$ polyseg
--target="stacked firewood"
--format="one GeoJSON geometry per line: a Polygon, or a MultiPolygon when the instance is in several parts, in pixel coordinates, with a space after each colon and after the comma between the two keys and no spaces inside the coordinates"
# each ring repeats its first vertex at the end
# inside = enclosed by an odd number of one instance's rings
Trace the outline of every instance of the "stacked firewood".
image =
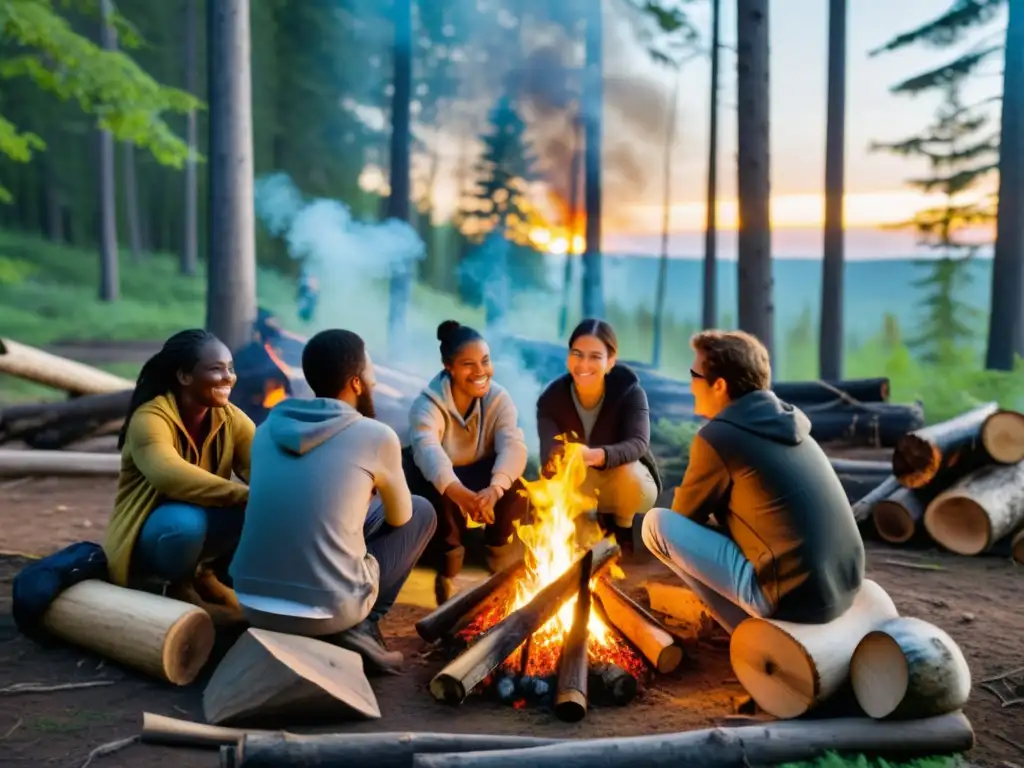
{"type": "Polygon", "coordinates": [[[871,520],[880,538],[899,545],[926,537],[946,550],[963,555],[979,555],[1012,543],[1015,559],[1024,563],[1024,413],[1003,409],[991,401],[953,419],[908,433],[897,441],[893,454],[890,474],[853,506],[859,522],[871,520]]]}

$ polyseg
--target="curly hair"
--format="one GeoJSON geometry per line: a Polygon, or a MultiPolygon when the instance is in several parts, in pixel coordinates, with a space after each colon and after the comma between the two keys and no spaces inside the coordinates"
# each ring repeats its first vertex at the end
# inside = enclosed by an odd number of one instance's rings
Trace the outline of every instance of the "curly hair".
{"type": "Polygon", "coordinates": [[[753,335],[740,331],[704,330],[691,337],[690,347],[702,354],[704,359],[704,376],[710,383],[722,378],[726,383],[729,397],[734,400],[753,391],[769,389],[771,384],[771,367],[769,353],[763,344],[753,335]]]}

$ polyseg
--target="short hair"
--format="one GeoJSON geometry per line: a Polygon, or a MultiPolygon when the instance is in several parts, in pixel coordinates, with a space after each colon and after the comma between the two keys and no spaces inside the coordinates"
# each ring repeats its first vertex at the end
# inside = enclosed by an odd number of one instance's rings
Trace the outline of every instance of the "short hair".
{"type": "Polygon", "coordinates": [[[706,330],[696,333],[691,339],[691,347],[702,354],[704,359],[704,375],[711,383],[720,378],[726,382],[728,394],[731,399],[736,399],[754,391],[770,389],[771,373],[770,356],[765,346],[754,335],[741,331],[706,330]]]}
{"type": "Polygon", "coordinates": [[[581,321],[575,328],[569,338],[568,345],[570,349],[577,339],[583,336],[596,336],[604,345],[610,358],[618,353],[618,343],[617,336],[612,326],[606,321],[594,318],[588,318],[581,321]]]}
{"type": "Polygon", "coordinates": [[[350,380],[361,376],[366,367],[366,350],[364,340],[356,333],[341,329],[328,329],[315,334],[304,347],[302,357],[302,369],[307,382],[316,397],[336,397],[346,386],[350,380]]]}
{"type": "Polygon", "coordinates": [[[181,331],[168,338],[159,351],[148,359],[140,370],[118,438],[118,449],[122,448],[126,440],[129,425],[136,410],[147,402],[170,391],[178,393],[180,386],[177,376],[179,372],[192,373],[198,363],[202,350],[207,344],[221,341],[214,334],[204,329],[195,328],[181,331]]]}
{"type": "Polygon", "coordinates": [[[440,323],[436,332],[436,336],[440,343],[439,348],[441,359],[445,365],[450,364],[461,348],[468,343],[483,339],[482,335],[473,328],[461,324],[454,320],[449,319],[440,323]]]}

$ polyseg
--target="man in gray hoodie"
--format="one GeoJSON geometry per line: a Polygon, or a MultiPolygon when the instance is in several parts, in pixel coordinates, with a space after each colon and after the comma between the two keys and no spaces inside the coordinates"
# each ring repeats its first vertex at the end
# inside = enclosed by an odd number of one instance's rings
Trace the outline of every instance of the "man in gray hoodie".
{"type": "Polygon", "coordinates": [[[288,399],[277,405],[257,430],[252,444],[250,493],[240,541],[229,571],[243,612],[253,627],[320,638],[358,652],[378,671],[396,672],[402,663],[402,654],[386,648],[377,622],[387,613],[435,530],[437,517],[427,499],[411,495],[403,473],[400,440],[392,428],[374,419],[372,392],[375,382],[373,367],[361,338],[347,330],[326,330],[312,337],[303,351],[303,372],[315,396],[312,400],[288,399]]]}

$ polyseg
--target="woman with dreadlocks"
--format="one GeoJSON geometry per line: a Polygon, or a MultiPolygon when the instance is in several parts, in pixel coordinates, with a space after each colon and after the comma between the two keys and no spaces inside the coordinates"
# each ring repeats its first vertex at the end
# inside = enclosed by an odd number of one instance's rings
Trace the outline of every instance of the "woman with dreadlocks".
{"type": "Polygon", "coordinates": [[[205,330],[192,329],[179,332],[167,340],[160,351],[145,363],[138,378],[118,443],[122,456],[115,506],[104,543],[111,581],[122,586],[157,581],[169,587],[172,595],[203,606],[208,599],[238,608],[233,592],[219,581],[212,569],[229,561],[240,535],[249,486],[232,480],[232,471],[248,483],[251,445],[255,429],[253,421],[228,400],[236,380],[231,353],[218,338],[205,330]]]}

